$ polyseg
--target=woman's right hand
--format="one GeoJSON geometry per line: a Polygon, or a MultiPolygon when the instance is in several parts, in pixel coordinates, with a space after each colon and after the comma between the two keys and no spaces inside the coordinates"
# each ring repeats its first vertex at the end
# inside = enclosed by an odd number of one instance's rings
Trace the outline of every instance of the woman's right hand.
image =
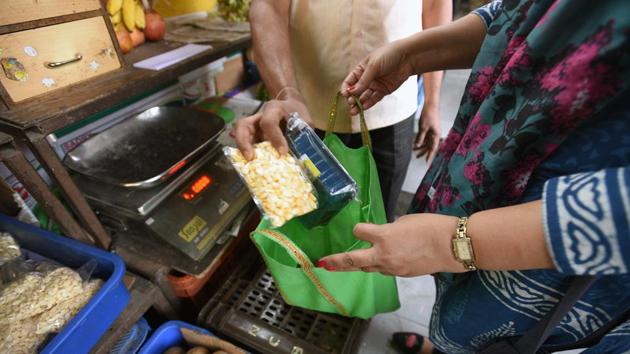
{"type": "Polygon", "coordinates": [[[357,97],[365,110],[373,106],[385,96],[393,92],[410,76],[414,74],[412,66],[408,61],[402,41],[395,41],[384,46],[376,50],[361,61],[350,73],[344,80],[342,84],[341,91],[346,98],[351,108],[350,112],[354,115],[359,113],[351,94],[357,97]]]}

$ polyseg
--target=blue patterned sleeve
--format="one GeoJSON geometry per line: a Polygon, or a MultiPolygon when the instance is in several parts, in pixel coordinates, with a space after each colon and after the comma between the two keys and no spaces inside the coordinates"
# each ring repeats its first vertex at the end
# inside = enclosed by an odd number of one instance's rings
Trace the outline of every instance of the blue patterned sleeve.
{"type": "Polygon", "coordinates": [[[480,17],[483,22],[488,29],[491,23],[495,19],[499,12],[502,6],[502,0],[493,0],[493,1],[472,11],[472,13],[480,17]]]}
{"type": "Polygon", "coordinates": [[[626,167],[606,169],[595,172],[577,174],[550,179],[546,182],[543,193],[543,212],[546,242],[556,268],[563,273],[596,275],[611,274],[627,274],[630,267],[630,167],[626,167]]]}
{"type": "Polygon", "coordinates": [[[582,352],[582,354],[609,354],[620,353],[626,354],[630,353],[630,320],[628,320],[615,328],[604,336],[598,343],[582,352]]]}

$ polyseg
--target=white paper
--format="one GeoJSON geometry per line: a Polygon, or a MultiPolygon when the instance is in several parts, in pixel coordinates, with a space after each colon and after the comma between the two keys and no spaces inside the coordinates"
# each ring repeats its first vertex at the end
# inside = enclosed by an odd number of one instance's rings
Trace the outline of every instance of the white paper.
{"type": "Polygon", "coordinates": [[[137,63],[133,64],[134,67],[143,69],[154,70],[160,70],[184,60],[202,52],[210,49],[213,47],[209,45],[188,44],[179,48],[144,60],[137,63]]]}

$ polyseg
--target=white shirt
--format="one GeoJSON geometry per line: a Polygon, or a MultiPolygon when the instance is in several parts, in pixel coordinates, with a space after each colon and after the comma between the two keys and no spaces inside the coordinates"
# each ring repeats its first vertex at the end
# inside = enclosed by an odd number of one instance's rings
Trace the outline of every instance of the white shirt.
{"type": "MultiPolygon", "coordinates": [[[[411,35],[421,30],[421,16],[422,6],[420,0],[292,0],[290,16],[290,41],[296,81],[317,128],[326,129],[329,111],[336,93],[339,89],[344,78],[363,58],[382,45],[411,35]]],[[[396,91],[365,112],[369,130],[390,126],[412,115],[417,110],[417,77],[412,76],[396,91]]],[[[340,100],[338,115],[335,131],[343,133],[360,131],[359,120],[355,117],[349,120],[348,105],[340,100]]]]}

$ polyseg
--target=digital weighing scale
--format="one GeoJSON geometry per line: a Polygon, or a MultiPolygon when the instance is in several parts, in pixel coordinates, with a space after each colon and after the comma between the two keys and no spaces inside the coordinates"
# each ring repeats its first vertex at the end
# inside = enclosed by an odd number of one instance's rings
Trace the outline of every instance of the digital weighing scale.
{"type": "Polygon", "coordinates": [[[244,185],[221,151],[221,145],[215,141],[225,128],[223,120],[213,114],[186,108],[166,107],[155,107],[132,117],[91,138],[67,154],[64,163],[74,172],[73,179],[97,213],[105,226],[113,231],[128,231],[150,237],[158,237],[197,261],[208,253],[219,237],[251,199],[244,185]]]}

